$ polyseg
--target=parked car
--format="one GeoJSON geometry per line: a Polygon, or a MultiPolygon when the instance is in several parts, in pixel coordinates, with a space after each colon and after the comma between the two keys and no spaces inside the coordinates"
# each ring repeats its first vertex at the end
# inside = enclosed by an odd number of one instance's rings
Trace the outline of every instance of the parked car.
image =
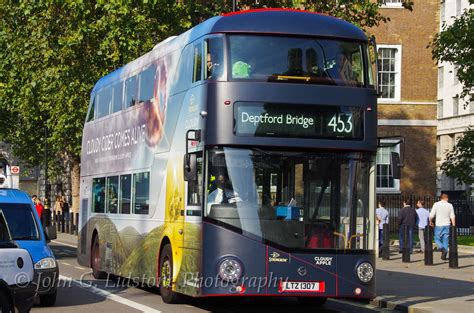
{"type": "Polygon", "coordinates": [[[0,208],[0,313],[21,312],[29,312],[35,300],[37,286],[33,283],[34,275],[33,263],[29,252],[24,249],[20,249],[11,239],[10,233],[2,211],[0,208]]]}
{"type": "Polygon", "coordinates": [[[47,244],[48,241],[56,238],[56,229],[52,226],[48,226],[44,228],[29,195],[21,190],[13,189],[0,189],[0,206],[11,234],[12,239],[19,247],[28,251],[32,259],[34,266],[34,281],[37,285],[37,292],[42,306],[53,306],[56,301],[57,289],[59,272],[57,263],[53,253],[47,244]]]}

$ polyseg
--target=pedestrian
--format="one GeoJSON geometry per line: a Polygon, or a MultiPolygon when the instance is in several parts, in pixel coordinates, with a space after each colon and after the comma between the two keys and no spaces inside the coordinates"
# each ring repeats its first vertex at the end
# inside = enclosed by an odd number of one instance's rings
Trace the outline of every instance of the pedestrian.
{"type": "Polygon", "coordinates": [[[416,214],[417,212],[417,218],[418,234],[420,242],[420,248],[422,249],[417,252],[424,252],[425,248],[425,246],[424,231],[428,224],[429,218],[429,212],[428,210],[424,208],[424,201],[422,200],[418,200],[416,214]]]}
{"type": "Polygon", "coordinates": [[[43,221],[43,215],[44,207],[39,198],[34,195],[32,198],[34,197],[35,201],[35,207],[38,215],[41,222],[43,221]]]}
{"type": "Polygon", "coordinates": [[[60,212],[62,211],[61,206],[61,196],[57,195],[55,199],[54,210],[54,211],[57,217],[58,215],[59,217],[60,212]]]}
{"type": "Polygon", "coordinates": [[[430,222],[430,226],[435,226],[434,237],[435,235],[435,242],[439,250],[442,252],[441,257],[442,260],[447,260],[448,247],[449,237],[449,229],[450,225],[455,226],[455,215],[454,210],[452,204],[448,203],[449,198],[447,194],[443,193],[440,198],[440,201],[436,202],[433,206],[429,216],[430,222]],[[433,222],[434,218],[436,220],[433,222]]]}
{"type": "Polygon", "coordinates": [[[411,206],[411,202],[408,198],[403,201],[403,208],[400,210],[398,218],[399,232],[399,238],[400,248],[399,252],[402,253],[403,249],[407,244],[409,248],[410,254],[413,252],[413,230],[416,224],[417,215],[415,209],[411,206]],[[404,229],[408,226],[408,243],[404,242],[404,229]]]}
{"type": "Polygon", "coordinates": [[[65,221],[69,221],[69,211],[70,207],[68,202],[67,201],[65,196],[62,196],[60,202],[61,211],[63,216],[63,220],[65,221]]]}
{"type": "Polygon", "coordinates": [[[385,202],[383,201],[379,201],[378,203],[378,207],[376,210],[376,216],[377,222],[379,226],[379,255],[381,256],[380,252],[383,245],[384,237],[384,235],[390,235],[388,234],[384,234],[383,231],[383,225],[389,223],[389,213],[385,208],[385,202]]]}

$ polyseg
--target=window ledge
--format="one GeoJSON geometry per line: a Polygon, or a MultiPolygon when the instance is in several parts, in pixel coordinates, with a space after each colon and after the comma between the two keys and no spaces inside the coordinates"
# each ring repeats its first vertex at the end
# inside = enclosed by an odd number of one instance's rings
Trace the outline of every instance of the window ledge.
{"type": "Polygon", "coordinates": [[[401,194],[401,191],[399,189],[393,188],[376,188],[376,194],[401,194]]]}

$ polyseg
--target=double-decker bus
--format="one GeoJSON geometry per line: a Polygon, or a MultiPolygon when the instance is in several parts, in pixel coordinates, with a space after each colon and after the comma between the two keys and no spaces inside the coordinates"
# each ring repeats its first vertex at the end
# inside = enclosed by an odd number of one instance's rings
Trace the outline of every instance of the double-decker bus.
{"type": "Polygon", "coordinates": [[[301,11],[273,9],[246,11],[211,18],[178,36],[165,40],[148,53],[99,80],[93,89],[83,134],[82,146],[78,258],[80,265],[92,267],[95,278],[103,278],[107,273],[158,286],[164,302],[173,303],[181,293],[194,297],[223,296],[292,296],[305,303],[322,304],[329,298],[373,298],[375,294],[375,157],[377,146],[376,123],[376,91],[370,58],[371,45],[364,32],[350,23],[328,16],[301,11]]]}

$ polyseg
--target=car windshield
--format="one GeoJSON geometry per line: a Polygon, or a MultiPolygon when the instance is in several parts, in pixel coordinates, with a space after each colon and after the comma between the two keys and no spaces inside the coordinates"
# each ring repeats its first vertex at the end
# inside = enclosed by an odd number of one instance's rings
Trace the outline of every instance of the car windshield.
{"type": "Polygon", "coordinates": [[[10,231],[11,236],[13,240],[40,240],[38,229],[32,209],[31,205],[27,204],[22,204],[0,203],[0,208],[5,218],[7,224],[10,231]]]}
{"type": "Polygon", "coordinates": [[[314,38],[248,35],[230,35],[230,59],[231,79],[236,80],[258,80],[280,82],[309,83],[314,84],[334,85],[356,87],[364,87],[364,64],[362,51],[366,49],[363,43],[335,40],[314,38]]]}
{"type": "Polygon", "coordinates": [[[244,235],[288,248],[313,249],[323,248],[328,249],[368,249],[370,238],[370,225],[368,216],[370,155],[360,153],[317,153],[263,150],[259,149],[218,148],[208,151],[208,180],[207,201],[205,213],[207,217],[233,229],[237,229],[244,235]]]}

